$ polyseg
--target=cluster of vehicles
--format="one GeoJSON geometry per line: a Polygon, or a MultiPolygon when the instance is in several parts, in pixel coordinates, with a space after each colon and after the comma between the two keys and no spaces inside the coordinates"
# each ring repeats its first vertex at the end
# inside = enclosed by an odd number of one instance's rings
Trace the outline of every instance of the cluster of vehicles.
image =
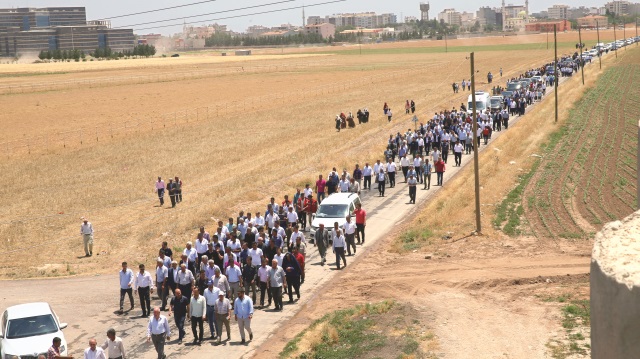
{"type": "Polygon", "coordinates": [[[585,53],[586,55],[592,57],[597,57],[600,53],[611,51],[615,51],[626,46],[631,45],[637,42],[640,42],[640,37],[629,37],[631,38],[618,40],[614,42],[608,43],[597,43],[594,48],[590,50],[583,53],[583,58],[585,53]]]}

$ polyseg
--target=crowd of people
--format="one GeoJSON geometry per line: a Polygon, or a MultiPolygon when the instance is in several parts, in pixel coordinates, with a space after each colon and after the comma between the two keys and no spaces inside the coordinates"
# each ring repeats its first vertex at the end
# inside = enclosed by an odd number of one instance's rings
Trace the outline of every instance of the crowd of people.
{"type": "Polygon", "coordinates": [[[169,183],[165,183],[165,181],[159,176],[155,185],[154,192],[158,195],[160,206],[164,206],[164,196],[167,191],[173,208],[179,203],[182,202],[182,189],[183,183],[181,179],[177,176],[174,178],[169,178],[169,183]]]}

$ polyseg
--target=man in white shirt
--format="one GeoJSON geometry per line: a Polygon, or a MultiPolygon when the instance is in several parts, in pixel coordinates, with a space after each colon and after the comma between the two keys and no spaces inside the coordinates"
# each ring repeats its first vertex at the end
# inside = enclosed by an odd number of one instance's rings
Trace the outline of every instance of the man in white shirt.
{"type": "Polygon", "coordinates": [[[191,290],[195,283],[195,279],[192,272],[187,269],[186,265],[183,263],[180,265],[180,269],[177,274],[177,287],[181,290],[182,294],[188,298],[190,298],[191,294],[191,290]]]}
{"type": "Polygon", "coordinates": [[[89,344],[89,348],[85,349],[84,354],[84,359],[106,359],[106,357],[103,349],[99,347],[97,347],[97,341],[94,339],[90,339],[89,344]]]}
{"type": "Polygon", "coordinates": [[[311,188],[309,183],[308,182],[305,186],[304,193],[304,198],[308,198],[310,196],[308,195],[313,195],[313,189],[311,188]]]}
{"type": "MultiPolygon", "coordinates": [[[[342,235],[342,231],[340,229],[336,229],[335,235],[332,246],[333,252],[336,256],[336,261],[337,269],[340,270],[340,259],[342,259],[345,268],[347,265],[344,249],[346,245],[345,237],[342,235]]],[[[337,228],[338,223],[336,222],[334,225],[334,229],[337,228]]]]}
{"type": "Polygon", "coordinates": [[[294,226],[293,227],[293,231],[290,238],[290,243],[287,245],[290,247],[294,245],[295,245],[297,239],[300,238],[301,240],[301,242],[306,243],[306,241],[303,232],[300,232],[298,226],[296,225],[294,226]]]}
{"type": "Polygon", "coordinates": [[[192,332],[194,337],[193,344],[201,345],[203,340],[203,323],[206,318],[206,301],[204,297],[200,295],[198,286],[193,288],[193,295],[191,298],[189,309],[189,316],[191,323],[192,332]],[[199,334],[197,333],[199,328],[199,334]]]}
{"type": "Polygon", "coordinates": [[[262,249],[258,248],[257,243],[257,242],[252,243],[252,248],[247,251],[249,255],[252,259],[252,263],[261,263],[262,261],[263,253],[262,249]]]}
{"type": "Polygon", "coordinates": [[[122,262],[122,269],[119,273],[120,285],[120,307],[119,314],[123,314],[123,306],[124,302],[125,294],[128,294],[131,306],[129,310],[132,310],[134,307],[133,290],[134,274],[132,270],[127,268],[128,265],[127,262],[122,262]]]}
{"type": "Polygon", "coordinates": [[[207,267],[205,269],[205,274],[206,278],[211,279],[212,279],[215,274],[215,270],[219,267],[216,265],[215,264],[214,260],[210,259],[209,258],[207,267]]]}
{"type": "Polygon", "coordinates": [[[229,299],[233,303],[240,287],[241,287],[242,273],[241,269],[235,265],[234,261],[230,261],[225,273],[229,282],[230,289],[230,293],[228,293],[229,299]]]}
{"type": "Polygon", "coordinates": [[[254,221],[254,225],[257,229],[258,228],[261,226],[265,226],[266,222],[264,217],[262,215],[261,217],[261,212],[257,211],[256,214],[254,221]]]}
{"type": "Polygon", "coordinates": [[[107,332],[107,338],[108,338],[105,342],[101,347],[104,350],[108,350],[108,359],[125,359],[126,357],[125,349],[121,338],[116,336],[116,332],[114,328],[110,328],[107,332]]]}
{"type": "Polygon", "coordinates": [[[389,188],[393,188],[395,185],[396,166],[395,162],[391,161],[391,159],[388,160],[387,168],[387,172],[389,179],[389,188]]]}
{"type": "Polygon", "coordinates": [[[168,269],[164,265],[162,260],[158,258],[157,262],[156,273],[156,279],[157,291],[159,299],[161,299],[161,310],[164,311],[166,310],[166,306],[169,287],[167,283],[168,281],[168,269]]]}
{"type": "Polygon", "coordinates": [[[217,335],[215,334],[217,333],[215,323],[215,310],[214,308],[215,302],[218,298],[220,291],[220,289],[214,286],[214,281],[210,279],[207,283],[208,287],[204,292],[203,296],[204,296],[206,304],[206,317],[209,327],[211,334],[211,339],[216,339],[217,335]]]}
{"type": "Polygon", "coordinates": [[[193,243],[189,241],[188,243],[187,241],[186,247],[183,251],[183,254],[187,256],[188,262],[188,269],[193,273],[195,272],[196,268],[196,262],[198,258],[198,254],[195,248],[192,247],[193,243]]]}
{"type": "Polygon", "coordinates": [[[269,230],[269,233],[275,227],[275,223],[279,221],[279,217],[276,212],[270,211],[268,211],[265,216],[265,221],[266,225],[269,230]]]}
{"type": "Polygon", "coordinates": [[[346,240],[346,245],[348,253],[348,256],[351,256],[351,246],[353,249],[353,254],[357,253],[356,252],[355,238],[356,226],[355,222],[352,222],[350,214],[346,216],[346,221],[343,225],[343,228],[346,240]]]}
{"type": "Polygon", "coordinates": [[[208,249],[208,245],[209,241],[205,239],[204,240],[203,233],[199,233],[198,232],[197,237],[195,244],[195,248],[197,255],[197,264],[201,263],[202,256],[206,253],[208,249]]]}
{"type": "Polygon", "coordinates": [[[134,291],[139,294],[140,303],[142,311],[141,317],[148,317],[150,314],[150,294],[153,293],[154,286],[152,277],[149,272],[145,270],[145,265],[140,263],[139,268],[139,273],[135,277],[134,281],[133,286],[134,291]]]}
{"type": "Polygon", "coordinates": [[[220,344],[222,337],[222,328],[223,324],[226,328],[227,336],[227,341],[231,340],[230,339],[230,324],[231,306],[229,300],[225,298],[225,294],[224,290],[219,292],[218,300],[215,301],[214,305],[214,309],[216,320],[216,330],[218,334],[218,339],[217,343],[220,344]]]}
{"type": "Polygon", "coordinates": [[[371,178],[373,174],[373,170],[367,161],[362,171],[363,172],[364,184],[364,189],[368,189],[371,190],[371,178]]]}
{"type": "Polygon", "coordinates": [[[343,175],[339,183],[339,186],[340,192],[345,193],[349,192],[349,187],[350,183],[349,179],[347,179],[345,175],[343,175]]]}
{"type": "Polygon", "coordinates": [[[165,342],[170,339],[170,327],[166,317],[160,315],[160,308],[156,307],[153,311],[153,315],[150,320],[148,325],[147,332],[147,342],[152,341],[156,351],[158,355],[157,359],[165,359],[164,348],[165,342]]]}
{"type": "Polygon", "coordinates": [[[298,220],[298,216],[296,212],[293,210],[293,206],[291,206],[288,208],[287,217],[287,222],[292,226],[296,225],[298,220]]]}
{"type": "Polygon", "coordinates": [[[267,265],[267,258],[264,258],[261,265],[258,269],[258,273],[260,293],[260,307],[263,308],[265,307],[264,303],[265,295],[266,291],[268,295],[268,303],[267,307],[271,306],[272,298],[271,292],[268,289],[268,274],[269,268],[267,265]]]}
{"type": "Polygon", "coordinates": [[[83,218],[83,222],[81,225],[81,234],[83,238],[84,247],[85,255],[86,257],[92,256],[93,244],[93,228],[91,223],[85,218],[83,218]]]}

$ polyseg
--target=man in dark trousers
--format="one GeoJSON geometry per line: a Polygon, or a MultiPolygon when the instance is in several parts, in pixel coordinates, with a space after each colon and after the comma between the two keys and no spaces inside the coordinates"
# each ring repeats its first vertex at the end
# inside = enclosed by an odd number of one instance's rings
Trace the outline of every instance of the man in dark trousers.
{"type": "Polygon", "coordinates": [[[175,297],[171,299],[170,304],[169,317],[174,313],[175,322],[179,332],[178,343],[181,345],[185,335],[184,324],[190,302],[189,298],[183,296],[180,289],[176,289],[175,293],[175,297]]]}
{"type": "Polygon", "coordinates": [[[169,179],[169,183],[167,185],[167,191],[168,191],[172,206],[173,207],[175,207],[176,203],[176,185],[173,181],[173,179],[169,179]]]}
{"type": "Polygon", "coordinates": [[[174,295],[177,287],[177,281],[176,281],[178,269],[177,266],[177,261],[171,261],[171,266],[168,270],[167,280],[167,284],[169,288],[174,295]]]}
{"type": "Polygon", "coordinates": [[[182,202],[182,187],[183,183],[181,179],[177,176],[175,176],[175,180],[174,181],[176,188],[176,202],[178,203],[182,202]]]}

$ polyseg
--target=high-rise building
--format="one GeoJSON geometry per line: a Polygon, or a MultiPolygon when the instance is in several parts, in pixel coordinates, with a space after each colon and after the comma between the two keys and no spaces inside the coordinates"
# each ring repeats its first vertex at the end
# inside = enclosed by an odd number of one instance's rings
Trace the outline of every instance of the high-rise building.
{"type": "Polygon", "coordinates": [[[496,25],[496,11],[493,9],[489,7],[482,7],[476,12],[476,16],[478,20],[483,25],[496,25]]]}
{"type": "Polygon", "coordinates": [[[461,13],[456,11],[455,9],[444,9],[443,11],[438,14],[438,20],[447,24],[461,26],[462,22],[461,15],[461,13]]]}
{"type": "Polygon", "coordinates": [[[0,55],[13,56],[29,52],[38,52],[44,50],[71,50],[76,49],[86,51],[109,47],[114,51],[125,51],[133,49],[135,38],[131,29],[112,29],[109,21],[86,21],[86,11],[84,7],[52,7],[50,8],[22,8],[0,9],[0,55]]]}
{"type": "Polygon", "coordinates": [[[612,1],[605,4],[605,8],[611,13],[615,14],[616,15],[620,15],[629,14],[629,9],[632,4],[628,1],[621,1],[615,0],[617,1],[612,1]]]}
{"type": "Polygon", "coordinates": [[[345,26],[360,28],[381,28],[388,25],[397,23],[397,16],[391,13],[379,14],[372,12],[368,12],[364,13],[352,13],[336,14],[329,16],[322,17],[318,16],[309,16],[306,21],[307,25],[317,25],[325,23],[329,23],[334,25],[337,27],[347,27],[345,26]]]}
{"type": "Polygon", "coordinates": [[[564,20],[568,19],[569,15],[569,6],[567,5],[552,5],[554,6],[548,8],[548,18],[551,19],[559,19],[564,20]]]}

